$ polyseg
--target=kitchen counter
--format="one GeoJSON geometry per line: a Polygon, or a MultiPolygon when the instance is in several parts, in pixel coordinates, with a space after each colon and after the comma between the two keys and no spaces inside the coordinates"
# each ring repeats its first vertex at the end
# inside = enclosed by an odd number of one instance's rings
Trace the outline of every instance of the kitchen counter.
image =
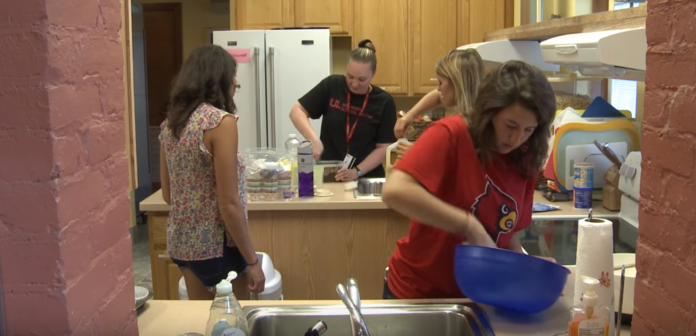
{"type": "MultiPolygon", "coordinates": [[[[295,211],[312,210],[360,210],[387,209],[387,207],[379,198],[373,199],[356,199],[353,194],[353,191],[345,191],[343,183],[326,183],[321,187],[331,191],[334,195],[327,197],[296,198],[289,201],[284,200],[268,201],[249,201],[247,205],[248,211],[274,211],[291,210],[295,211]]],[[[161,189],[149,197],[140,203],[140,209],[143,211],[170,211],[169,207],[162,198],[161,189]]]]}
{"type": "MultiPolygon", "coordinates": [[[[139,311],[138,320],[139,336],[178,335],[185,332],[197,332],[203,334],[209,315],[210,301],[163,301],[151,300],[139,311]]],[[[522,316],[501,312],[489,306],[480,305],[485,312],[496,336],[551,336],[566,330],[567,325],[569,302],[562,297],[556,304],[549,309],[539,314],[531,316],[522,316]]],[[[343,305],[339,300],[327,300],[323,301],[240,301],[241,306],[266,305],[343,305]]],[[[376,300],[363,300],[361,304],[418,303],[431,303],[452,304],[462,302],[461,300],[392,300],[388,301],[376,300]]],[[[629,326],[622,326],[620,336],[630,336],[630,330],[629,326]]]]}
{"type": "MultiPolygon", "coordinates": [[[[290,210],[295,211],[318,210],[366,210],[389,209],[380,199],[356,199],[353,195],[353,191],[345,191],[342,183],[325,183],[322,188],[333,192],[333,196],[327,197],[297,198],[291,201],[280,200],[276,201],[248,201],[248,211],[273,211],[290,210]]],[[[584,209],[574,209],[572,202],[550,202],[543,196],[541,192],[537,191],[534,197],[535,202],[560,206],[559,210],[543,212],[533,214],[533,220],[577,220],[587,216],[588,211],[584,209]]],[[[171,208],[163,201],[161,190],[159,190],[140,203],[140,210],[151,212],[168,212],[171,208]]],[[[599,218],[612,219],[618,218],[618,211],[611,211],[604,208],[600,202],[596,201],[593,205],[594,216],[599,218]]]]}
{"type": "MultiPolygon", "coordinates": [[[[351,191],[345,191],[342,183],[324,183],[323,188],[333,191],[334,196],[303,199],[255,202],[248,202],[248,215],[249,231],[257,251],[267,253],[282,276],[284,298],[290,300],[314,300],[335,298],[335,291],[331,288],[323,288],[313,285],[320,283],[338,283],[352,276],[365,285],[361,288],[364,299],[378,299],[382,297],[382,282],[385,268],[398,240],[407,234],[409,227],[407,218],[390,209],[379,199],[355,199],[351,191]]],[[[178,282],[182,274],[168,256],[167,251],[166,224],[170,208],[163,200],[160,190],[139,204],[141,211],[148,211],[148,223],[154,299],[178,299],[178,282]]],[[[573,208],[571,202],[551,203],[538,191],[535,195],[535,202],[559,205],[562,209],[533,214],[533,221],[558,221],[577,220],[587,216],[587,211],[573,208]]],[[[616,219],[618,212],[607,211],[596,201],[594,211],[594,217],[616,219]]],[[[530,243],[526,239],[522,242],[526,249],[543,254],[554,247],[542,244],[530,243]]],[[[527,231],[537,230],[531,226],[527,231]]]]}

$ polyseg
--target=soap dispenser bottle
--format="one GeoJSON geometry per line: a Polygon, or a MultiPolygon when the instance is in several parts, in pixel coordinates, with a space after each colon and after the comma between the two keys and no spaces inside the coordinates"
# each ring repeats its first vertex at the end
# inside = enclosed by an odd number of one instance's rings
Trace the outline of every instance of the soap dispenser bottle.
{"type": "Polygon", "coordinates": [[[231,281],[235,279],[237,274],[233,271],[228,274],[228,278],[221,281],[216,287],[216,296],[211,306],[209,318],[206,329],[205,336],[245,336],[250,335],[248,324],[246,317],[238,301],[233,293],[231,281]]]}
{"type": "Polygon", "coordinates": [[[581,276],[582,281],[589,287],[583,295],[581,304],[574,306],[570,308],[570,318],[568,326],[568,336],[609,336],[609,324],[611,311],[609,307],[601,306],[597,306],[598,296],[594,290],[594,286],[600,284],[598,279],[586,276],[581,276]]]}

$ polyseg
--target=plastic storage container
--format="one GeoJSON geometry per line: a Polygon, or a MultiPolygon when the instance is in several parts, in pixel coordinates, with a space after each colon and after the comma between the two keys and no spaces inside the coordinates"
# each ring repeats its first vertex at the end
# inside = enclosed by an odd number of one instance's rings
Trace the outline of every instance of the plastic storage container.
{"type": "Polygon", "coordinates": [[[282,199],[282,192],[291,190],[292,170],[293,155],[281,149],[263,148],[245,150],[244,157],[246,168],[245,172],[247,197],[249,201],[272,201],[282,199]]]}

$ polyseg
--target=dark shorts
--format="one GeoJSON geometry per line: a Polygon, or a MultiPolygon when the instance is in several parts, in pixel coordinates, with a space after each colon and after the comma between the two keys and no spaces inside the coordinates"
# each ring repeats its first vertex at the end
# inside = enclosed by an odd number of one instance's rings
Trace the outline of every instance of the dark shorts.
{"type": "Polygon", "coordinates": [[[214,288],[221,280],[226,279],[229,272],[234,271],[239,275],[244,274],[247,269],[247,264],[237,247],[230,247],[225,243],[223,250],[223,256],[217,258],[202,260],[185,261],[172,258],[172,261],[178,265],[180,269],[188,268],[199,278],[206,287],[210,288],[214,288]]]}

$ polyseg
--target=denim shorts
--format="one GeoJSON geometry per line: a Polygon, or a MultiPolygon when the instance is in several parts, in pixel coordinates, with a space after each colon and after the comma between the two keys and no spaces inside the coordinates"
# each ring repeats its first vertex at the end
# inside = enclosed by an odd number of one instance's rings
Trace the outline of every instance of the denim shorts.
{"type": "Polygon", "coordinates": [[[230,271],[235,271],[239,276],[247,272],[247,263],[237,247],[230,247],[225,243],[223,250],[223,256],[211,259],[186,261],[172,258],[172,261],[178,265],[180,269],[188,268],[202,281],[203,285],[210,289],[215,287],[221,280],[226,279],[230,271]]]}

